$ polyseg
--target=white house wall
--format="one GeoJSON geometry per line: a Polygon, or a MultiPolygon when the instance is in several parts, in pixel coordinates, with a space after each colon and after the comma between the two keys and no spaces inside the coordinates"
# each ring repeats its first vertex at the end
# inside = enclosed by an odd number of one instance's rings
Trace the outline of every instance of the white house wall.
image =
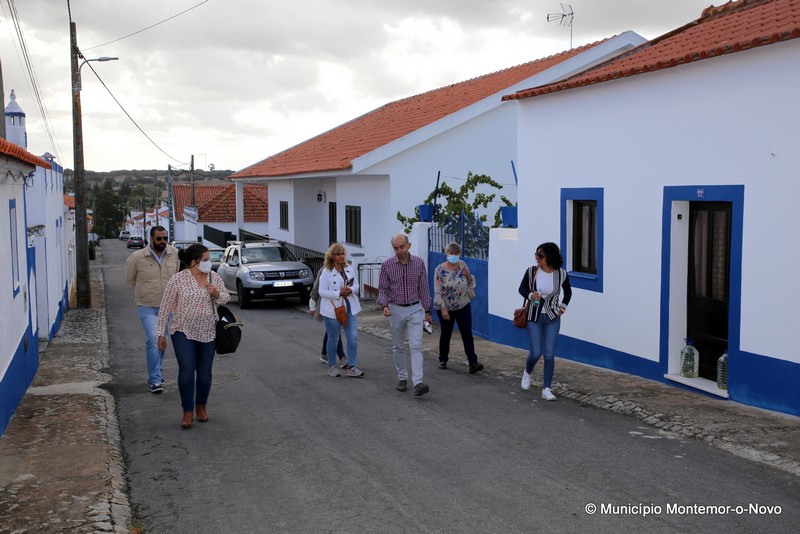
{"type": "Polygon", "coordinates": [[[63,195],[63,173],[58,165],[54,163],[52,169],[37,167],[31,186],[26,193],[27,221],[28,227],[44,226],[30,240],[36,249],[37,297],[37,312],[39,323],[39,338],[49,338],[54,334],[62,315],[62,307],[66,307],[68,280],[65,267],[67,245],[63,237],[64,212],[63,195]]]}
{"type": "MultiPolygon", "coordinates": [[[[6,320],[0,321],[0,380],[4,376],[11,362],[28,326],[27,293],[27,270],[25,208],[23,185],[21,181],[13,181],[10,177],[4,184],[0,183],[0,249],[6,259],[6,267],[0,270],[0,307],[6,320]],[[18,281],[12,280],[11,257],[11,234],[10,203],[15,200],[18,273],[18,281]]],[[[4,174],[6,169],[0,165],[0,169],[4,174]]]]}
{"type": "Polygon", "coordinates": [[[389,216],[395,233],[403,228],[396,218],[396,212],[413,217],[415,206],[420,205],[436,186],[437,175],[441,170],[441,179],[454,189],[461,187],[469,172],[488,175],[505,186],[501,191],[482,185],[479,191],[489,194],[497,193],[497,200],[487,211],[490,224],[500,204],[499,197],[505,194],[512,202],[517,198],[511,161],[516,159],[516,113],[512,106],[501,106],[457,126],[439,135],[398,154],[364,171],[376,174],[391,174],[391,203],[389,216]]]}
{"type": "MultiPolygon", "coordinates": [[[[290,218],[290,229],[293,233],[295,241],[291,242],[313,250],[324,251],[328,248],[328,202],[337,199],[333,180],[314,180],[293,180],[293,199],[290,203],[290,214],[294,213],[290,218]],[[327,190],[325,196],[326,202],[317,202],[317,193],[322,190],[327,190]]],[[[270,218],[272,222],[272,228],[278,227],[280,220],[280,214],[277,209],[274,211],[270,210],[270,218]]],[[[271,184],[268,191],[271,198],[273,190],[271,184]]]]}
{"type": "Polygon", "coordinates": [[[401,230],[395,216],[395,210],[390,199],[389,177],[381,176],[364,177],[360,176],[348,177],[337,178],[336,185],[336,198],[343,199],[337,202],[337,228],[339,241],[345,243],[349,258],[357,264],[380,261],[393,253],[390,242],[393,235],[401,230]],[[345,205],[361,206],[361,246],[346,241],[345,205]]]}
{"type": "MultiPolygon", "coordinates": [[[[293,180],[287,180],[285,181],[268,181],[269,192],[268,199],[270,226],[270,237],[276,239],[283,240],[294,244],[294,225],[290,223],[294,220],[293,180]],[[288,201],[289,217],[289,228],[286,230],[280,228],[280,201],[288,201]]],[[[304,246],[302,243],[297,243],[304,246]]]]}
{"type": "MultiPolygon", "coordinates": [[[[737,187],[744,190],[741,259],[741,287],[730,287],[731,294],[741,295],[739,350],[793,363],[800,363],[793,334],[800,285],[785,281],[777,273],[783,268],[799,264],[800,251],[790,230],[796,226],[795,204],[800,192],[797,171],[800,165],[796,127],[800,120],[796,89],[800,84],[800,40],[793,40],[651,73],[509,103],[520,110],[519,202],[520,252],[546,240],[561,242],[561,188],[603,188],[604,207],[604,256],[602,293],[577,288],[560,333],[654,362],[659,360],[661,298],[663,207],[667,187],[693,186],[701,195],[704,187],[737,187]]],[[[666,250],[683,250],[684,259],[671,254],[671,291],[668,296],[670,324],[685,323],[685,253],[687,249],[688,201],[670,206],[671,242],[666,250]],[[676,219],[683,210],[683,223],[676,219]]],[[[670,331],[669,353],[680,350],[681,333],[670,331]]]]}

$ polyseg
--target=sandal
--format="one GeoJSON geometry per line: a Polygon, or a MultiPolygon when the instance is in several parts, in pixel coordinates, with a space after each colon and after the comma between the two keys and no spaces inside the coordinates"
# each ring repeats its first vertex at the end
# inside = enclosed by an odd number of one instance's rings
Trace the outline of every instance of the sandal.
{"type": "Polygon", "coordinates": [[[439,369],[445,370],[448,369],[447,364],[447,362],[440,361],[439,364],[439,369]]]}

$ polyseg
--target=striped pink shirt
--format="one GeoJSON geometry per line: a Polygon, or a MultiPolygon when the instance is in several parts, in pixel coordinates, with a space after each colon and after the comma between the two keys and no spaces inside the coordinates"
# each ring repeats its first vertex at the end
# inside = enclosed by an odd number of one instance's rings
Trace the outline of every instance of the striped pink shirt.
{"type": "Polygon", "coordinates": [[[430,310],[431,300],[427,273],[423,259],[409,254],[409,260],[407,264],[401,264],[395,255],[382,262],[379,279],[379,294],[376,302],[382,306],[389,303],[407,305],[420,302],[425,310],[430,310]]]}
{"type": "Polygon", "coordinates": [[[219,298],[213,299],[205,287],[201,287],[196,281],[190,269],[186,269],[170,277],[165,289],[159,311],[156,332],[159,337],[165,335],[167,319],[172,313],[169,335],[173,334],[177,331],[183,332],[188,339],[203,342],[209,342],[215,340],[217,315],[216,306],[227,303],[230,296],[220,276],[214,271],[209,272],[210,280],[219,293],[219,298]]]}

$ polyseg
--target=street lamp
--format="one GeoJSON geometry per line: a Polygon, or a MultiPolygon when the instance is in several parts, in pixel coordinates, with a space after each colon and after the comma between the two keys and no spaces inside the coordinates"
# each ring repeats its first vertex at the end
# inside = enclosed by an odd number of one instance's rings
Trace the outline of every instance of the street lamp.
{"type": "Polygon", "coordinates": [[[83,57],[77,46],[76,27],[75,22],[70,22],[71,54],[72,94],[73,127],[75,200],[76,278],[76,303],[78,308],[89,308],[91,304],[89,269],[88,235],[84,187],[85,173],[83,155],[82,123],[80,93],[81,89],[80,70],[83,64],[92,61],[111,61],[119,58],[103,56],[99,58],[85,59],[79,64],[78,59],[83,57]]]}

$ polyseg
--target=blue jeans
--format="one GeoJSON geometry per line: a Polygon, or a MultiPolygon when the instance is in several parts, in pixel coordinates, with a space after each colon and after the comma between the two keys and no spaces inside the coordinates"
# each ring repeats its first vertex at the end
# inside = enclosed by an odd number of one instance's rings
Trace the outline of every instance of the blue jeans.
{"type": "MultiPolygon", "coordinates": [[[[324,335],[321,355],[327,357],[327,346],[328,340],[327,329],[324,335]]],[[[340,359],[345,355],[341,337],[340,338],[337,345],[337,355],[340,359]]]]}
{"type": "Polygon", "coordinates": [[[201,342],[193,340],[189,340],[183,332],[176,331],[171,337],[179,367],[178,380],[178,386],[180,394],[182,407],[184,412],[194,411],[195,405],[206,405],[209,396],[212,380],[212,367],[216,345],[216,341],[206,342],[201,342]]]}
{"type": "Polygon", "coordinates": [[[137,311],[142,325],[146,335],[146,356],[148,375],[148,385],[161,384],[163,381],[161,373],[163,365],[164,352],[159,351],[157,345],[156,325],[159,311],[159,307],[153,307],[137,306],[137,311]]]}
{"type": "Polygon", "coordinates": [[[557,338],[560,328],[560,317],[550,320],[546,313],[541,312],[536,322],[528,321],[526,328],[528,336],[530,349],[526,361],[525,370],[530,374],[533,370],[535,365],[541,356],[544,356],[543,388],[550,388],[554,372],[554,356],[557,338]]]}
{"type": "Polygon", "coordinates": [[[334,318],[323,317],[327,334],[327,355],[329,368],[336,365],[337,354],[336,349],[338,343],[340,343],[340,328],[344,329],[346,340],[347,338],[347,349],[348,365],[355,366],[357,361],[358,339],[358,320],[357,316],[352,314],[349,303],[345,300],[346,304],[348,322],[346,326],[341,324],[334,318]]]}

